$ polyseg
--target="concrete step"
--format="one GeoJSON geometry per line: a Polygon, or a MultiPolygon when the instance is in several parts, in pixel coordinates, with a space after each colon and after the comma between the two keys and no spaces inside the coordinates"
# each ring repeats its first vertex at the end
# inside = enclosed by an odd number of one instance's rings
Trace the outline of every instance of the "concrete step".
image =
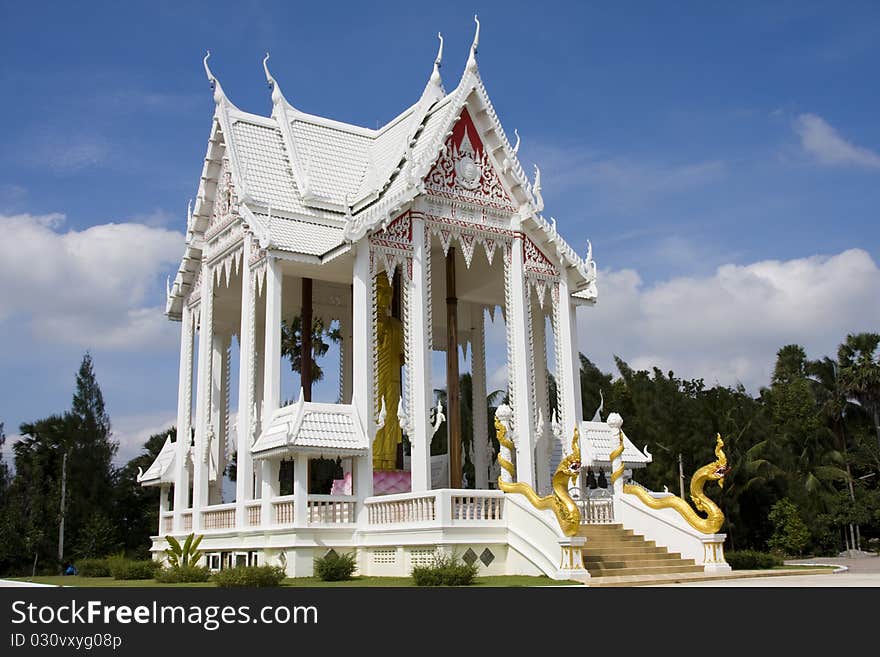
{"type": "Polygon", "coordinates": [[[605,575],[591,577],[587,584],[591,587],[659,586],[672,584],[703,581],[712,581],[758,577],[773,577],[809,574],[832,574],[831,569],[804,569],[803,571],[797,570],[751,570],[735,571],[724,573],[711,573],[697,572],[643,575],[605,575]]]}
{"type": "Polygon", "coordinates": [[[626,537],[622,538],[608,538],[588,540],[584,549],[606,549],[619,547],[623,548],[646,547],[652,548],[657,547],[655,541],[648,541],[640,537],[626,537]]]}
{"type": "Polygon", "coordinates": [[[653,568],[657,567],[684,568],[690,567],[695,565],[694,560],[666,559],[624,559],[612,558],[599,561],[584,561],[585,567],[589,570],[600,570],[604,571],[616,569],[631,568],[653,568]]]}
{"type": "Polygon", "coordinates": [[[623,545],[603,547],[597,547],[589,544],[584,547],[582,551],[585,557],[590,556],[596,557],[638,555],[644,554],[663,555],[667,555],[672,558],[679,558],[681,554],[675,553],[670,553],[666,548],[654,546],[642,545],[625,546],[623,545]]]}
{"type": "Polygon", "coordinates": [[[598,567],[591,563],[587,568],[591,576],[636,576],[670,574],[697,573],[705,572],[703,566],[695,565],[684,565],[680,564],[670,565],[644,566],[627,566],[611,568],[598,567]]]}
{"type": "Polygon", "coordinates": [[[610,554],[597,555],[584,552],[583,557],[584,563],[606,563],[623,561],[624,562],[636,562],[657,561],[681,563],[685,565],[693,565],[693,559],[682,560],[679,555],[666,552],[634,552],[623,554],[619,552],[610,554]]]}

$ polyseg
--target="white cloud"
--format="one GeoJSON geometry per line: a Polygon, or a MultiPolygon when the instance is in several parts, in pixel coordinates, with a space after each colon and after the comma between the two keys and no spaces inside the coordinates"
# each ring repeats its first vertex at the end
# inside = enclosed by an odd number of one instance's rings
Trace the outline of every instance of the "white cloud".
{"type": "Polygon", "coordinates": [[[846,333],[877,329],[880,324],[880,270],[867,252],[857,248],[832,256],[816,256],[785,261],[768,260],[747,265],[722,265],[710,276],[677,278],[646,287],[635,270],[600,271],[600,299],[596,307],[579,310],[579,349],[606,371],[615,372],[611,355],[617,354],[638,370],[656,366],[685,377],[703,377],[709,385],[742,383],[753,392],[768,383],[777,350],[786,343],[802,344],[810,357],[833,356],[846,333]]]}
{"type": "Polygon", "coordinates": [[[793,127],[800,137],[802,148],[823,163],[831,165],[851,165],[869,168],[880,168],[880,155],[870,150],[853,144],[841,137],[835,129],[823,119],[815,114],[807,113],[797,117],[793,127]]]}
{"type": "MultiPolygon", "coordinates": [[[[170,427],[176,424],[176,415],[172,412],[159,412],[137,415],[121,416],[112,418],[112,436],[119,444],[115,460],[116,465],[122,465],[140,454],[144,444],[152,435],[168,431],[170,427]]],[[[173,441],[176,436],[172,436],[173,441]]]]}
{"type": "Polygon", "coordinates": [[[101,224],[79,231],[60,232],[65,217],[60,214],[38,216],[26,215],[0,216],[4,237],[0,244],[0,280],[7,281],[0,289],[0,327],[10,321],[23,322],[29,327],[34,338],[84,347],[132,348],[150,346],[164,348],[173,344],[175,332],[163,315],[160,273],[177,263],[184,237],[178,232],[137,223],[101,224]]]}

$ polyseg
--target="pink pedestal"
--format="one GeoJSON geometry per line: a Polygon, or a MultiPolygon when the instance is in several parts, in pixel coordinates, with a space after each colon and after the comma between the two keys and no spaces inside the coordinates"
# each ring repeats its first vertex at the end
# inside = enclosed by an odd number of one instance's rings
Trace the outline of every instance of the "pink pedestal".
{"type": "Polygon", "coordinates": [[[350,472],[345,474],[343,479],[337,479],[333,480],[331,491],[330,495],[352,495],[352,475],[350,472]]]}
{"type": "Polygon", "coordinates": [[[411,488],[411,472],[404,470],[382,470],[373,472],[373,491],[374,495],[392,494],[410,492],[411,488]]]}

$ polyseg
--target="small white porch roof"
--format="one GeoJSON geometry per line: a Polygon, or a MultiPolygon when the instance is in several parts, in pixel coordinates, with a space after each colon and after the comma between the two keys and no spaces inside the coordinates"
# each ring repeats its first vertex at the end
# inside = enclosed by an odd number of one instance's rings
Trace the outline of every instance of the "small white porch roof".
{"type": "Polygon", "coordinates": [[[137,482],[144,486],[158,486],[164,484],[170,484],[174,483],[174,477],[176,457],[176,444],[171,441],[170,432],[163,446],[153,462],[148,469],[144,472],[139,468],[137,482]]]}
{"type": "MultiPolygon", "coordinates": [[[[587,466],[603,466],[610,467],[609,455],[619,445],[617,431],[605,422],[599,421],[582,421],[581,426],[581,448],[583,464],[587,466]]],[[[646,446],[644,453],[637,448],[623,432],[624,442],[623,463],[626,468],[642,468],[652,461],[652,457],[646,446]]]]}
{"type": "Polygon", "coordinates": [[[344,455],[367,454],[369,447],[368,438],[363,424],[353,404],[342,404],[305,402],[301,394],[297,403],[276,410],[271,420],[250,449],[256,460],[289,453],[310,453],[344,455]]]}

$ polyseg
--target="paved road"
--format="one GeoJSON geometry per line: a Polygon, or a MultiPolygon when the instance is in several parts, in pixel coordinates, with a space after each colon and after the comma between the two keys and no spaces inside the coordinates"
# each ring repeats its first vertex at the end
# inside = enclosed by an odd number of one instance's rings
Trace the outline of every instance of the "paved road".
{"type": "Polygon", "coordinates": [[[880,587],[880,557],[876,556],[857,558],[842,557],[821,558],[787,561],[788,564],[836,565],[847,569],[842,572],[836,572],[832,574],[802,575],[750,578],[670,584],[661,586],[684,587],[763,587],[780,587],[784,588],[805,587],[835,588],[840,587],[880,587]]]}

